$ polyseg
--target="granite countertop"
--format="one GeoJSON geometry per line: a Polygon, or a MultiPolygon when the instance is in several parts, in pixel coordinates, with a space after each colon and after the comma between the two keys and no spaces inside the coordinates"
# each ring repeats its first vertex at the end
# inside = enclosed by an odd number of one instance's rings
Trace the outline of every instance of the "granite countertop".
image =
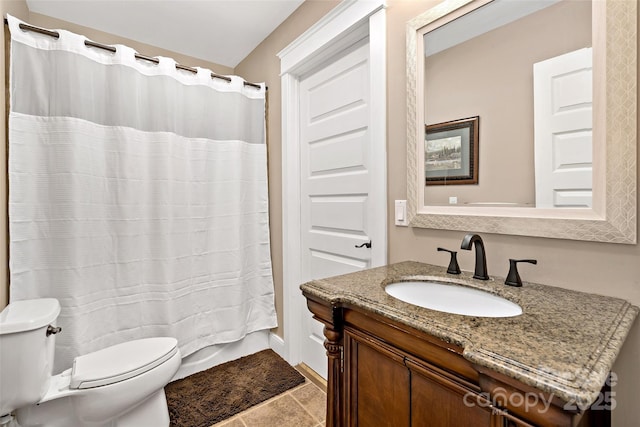
{"type": "Polygon", "coordinates": [[[344,303],[373,312],[462,347],[463,357],[475,364],[489,368],[581,407],[587,407],[596,400],[639,310],[625,300],[526,282],[519,288],[504,285],[504,278],[493,277],[487,281],[473,279],[472,274],[448,275],[445,268],[411,261],[391,265],[310,282],[300,286],[304,292],[334,305],[344,303]],[[520,305],[524,312],[520,316],[504,318],[473,317],[440,312],[405,303],[385,293],[384,288],[389,283],[409,280],[433,280],[459,283],[496,294],[520,305]]]}

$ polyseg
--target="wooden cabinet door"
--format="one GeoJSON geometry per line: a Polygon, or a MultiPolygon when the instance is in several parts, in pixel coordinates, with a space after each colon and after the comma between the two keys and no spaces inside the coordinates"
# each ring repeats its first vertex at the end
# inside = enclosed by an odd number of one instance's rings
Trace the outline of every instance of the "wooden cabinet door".
{"type": "Polygon", "coordinates": [[[409,394],[410,388],[409,371],[403,363],[403,356],[382,344],[355,333],[345,332],[345,394],[347,402],[346,414],[348,426],[404,427],[410,425],[410,401],[409,394]]]}
{"type": "Polygon", "coordinates": [[[490,402],[480,396],[473,386],[460,379],[459,381],[425,362],[415,362],[400,351],[361,332],[345,328],[344,353],[344,367],[345,425],[351,427],[405,427],[497,427],[502,426],[503,420],[498,414],[493,412],[490,402]]]}
{"type": "Polygon", "coordinates": [[[490,402],[478,397],[478,393],[424,365],[408,360],[406,361],[411,373],[410,381],[411,399],[411,427],[447,427],[454,426],[477,427],[496,427],[501,426],[503,421],[499,415],[493,413],[490,402]]]}

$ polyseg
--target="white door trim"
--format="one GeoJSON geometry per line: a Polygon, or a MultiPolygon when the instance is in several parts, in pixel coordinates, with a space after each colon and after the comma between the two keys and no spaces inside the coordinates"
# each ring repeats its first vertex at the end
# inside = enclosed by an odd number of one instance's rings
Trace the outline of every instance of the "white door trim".
{"type": "Polygon", "coordinates": [[[299,289],[301,282],[300,154],[299,143],[299,115],[298,104],[300,79],[303,74],[360,39],[369,36],[370,58],[372,165],[378,173],[379,178],[370,197],[372,209],[379,210],[382,224],[375,228],[378,235],[372,235],[373,244],[384,246],[380,259],[372,259],[372,265],[382,265],[387,262],[386,179],[386,27],[385,0],[345,0],[278,54],[281,62],[282,112],[282,200],[283,230],[283,266],[284,340],[285,360],[294,365],[300,363],[301,357],[295,338],[301,336],[301,317],[307,305],[299,289]]]}

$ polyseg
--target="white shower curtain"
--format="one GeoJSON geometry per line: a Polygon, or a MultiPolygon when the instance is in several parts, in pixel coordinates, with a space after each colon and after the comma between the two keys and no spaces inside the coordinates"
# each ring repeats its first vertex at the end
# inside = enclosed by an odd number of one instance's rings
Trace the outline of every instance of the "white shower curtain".
{"type": "Polygon", "coordinates": [[[59,39],[19,29],[20,20],[8,17],[11,34],[9,143],[10,301],[44,297],[56,297],[62,304],[56,350],[56,372],[69,367],[75,356],[128,340],[153,336],[176,336],[183,356],[209,345],[235,341],[254,331],[276,327],[269,237],[265,130],[265,88],[245,87],[243,80],[233,75],[231,82],[212,78],[210,70],[198,68],[198,74],[176,69],[174,60],[161,57],[159,65],[134,58],[134,50],[119,44],[115,53],[85,46],[85,37],[58,29],[59,39]]]}

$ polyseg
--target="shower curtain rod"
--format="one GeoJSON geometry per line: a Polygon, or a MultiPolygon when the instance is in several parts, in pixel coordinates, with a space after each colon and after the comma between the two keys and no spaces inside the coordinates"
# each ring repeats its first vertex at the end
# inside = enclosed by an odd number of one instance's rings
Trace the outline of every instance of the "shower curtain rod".
{"type": "MultiPolygon", "coordinates": [[[[24,31],[30,31],[49,36],[58,39],[61,35],[56,31],[50,30],[23,23],[19,23],[19,28],[24,31]]],[[[115,53],[117,49],[113,46],[98,43],[87,39],[84,42],[85,46],[97,48],[109,51],[115,53]]],[[[151,57],[135,53],[135,58],[141,60],[148,61],[159,65],[159,59],[155,57],[151,57]]],[[[187,66],[176,63],[175,66],[178,69],[190,72],[195,74],[198,72],[197,68],[187,66]]],[[[231,83],[232,78],[211,72],[211,78],[224,80],[231,83]]],[[[245,81],[243,81],[243,85],[260,89],[261,85],[245,81]]],[[[8,26],[8,21],[5,17],[4,24],[8,26]]],[[[267,86],[264,90],[268,90],[267,86]]]]}

